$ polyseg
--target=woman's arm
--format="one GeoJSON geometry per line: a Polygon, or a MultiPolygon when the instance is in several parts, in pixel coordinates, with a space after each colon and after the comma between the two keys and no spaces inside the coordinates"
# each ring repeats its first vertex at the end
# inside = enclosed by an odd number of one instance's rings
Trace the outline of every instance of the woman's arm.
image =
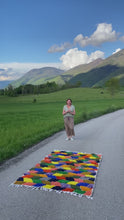
{"type": "Polygon", "coordinates": [[[69,110],[65,111],[64,108],[62,114],[64,115],[68,113],[71,113],[69,114],[75,115],[75,110],[71,111],[69,110]]]}
{"type": "Polygon", "coordinates": [[[69,112],[71,111],[67,110],[69,111],[65,111],[64,108],[62,114],[64,115],[68,113],[69,112]]]}
{"type": "Polygon", "coordinates": [[[72,113],[71,111],[69,112],[73,115],[77,114],[76,113],[74,109],[72,113]]]}

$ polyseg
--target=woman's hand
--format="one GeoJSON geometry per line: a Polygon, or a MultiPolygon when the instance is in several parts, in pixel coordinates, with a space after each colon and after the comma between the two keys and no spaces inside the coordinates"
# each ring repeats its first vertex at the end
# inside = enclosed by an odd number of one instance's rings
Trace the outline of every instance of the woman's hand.
{"type": "Polygon", "coordinates": [[[66,110],[68,111],[63,110],[63,115],[67,114],[68,113],[73,114],[71,115],[75,115],[75,109],[73,112],[69,110],[66,110]]]}

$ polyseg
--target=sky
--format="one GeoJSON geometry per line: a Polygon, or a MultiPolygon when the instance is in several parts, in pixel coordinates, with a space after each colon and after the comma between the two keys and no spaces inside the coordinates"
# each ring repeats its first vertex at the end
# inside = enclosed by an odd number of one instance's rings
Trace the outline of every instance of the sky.
{"type": "Polygon", "coordinates": [[[104,59],[110,56],[114,53],[124,48],[124,27],[123,23],[124,19],[124,0],[86,0],[20,0],[0,0],[0,81],[9,80],[16,80],[32,69],[40,68],[48,66],[67,70],[81,64],[89,63],[98,58],[102,58],[104,59]]]}

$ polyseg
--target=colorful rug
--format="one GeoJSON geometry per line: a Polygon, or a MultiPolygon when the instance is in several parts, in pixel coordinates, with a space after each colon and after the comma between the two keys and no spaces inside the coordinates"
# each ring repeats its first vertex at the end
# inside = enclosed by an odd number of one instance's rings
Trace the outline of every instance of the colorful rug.
{"type": "Polygon", "coordinates": [[[49,191],[55,190],[56,192],[60,192],[69,193],[73,195],[77,195],[81,197],[84,196],[88,197],[92,197],[95,182],[97,173],[102,157],[100,154],[93,154],[77,152],[71,152],[55,150],[41,161],[41,162],[37,164],[26,173],[22,176],[18,178],[14,185],[19,186],[32,187],[30,188],[38,189],[51,190],[49,191]]]}

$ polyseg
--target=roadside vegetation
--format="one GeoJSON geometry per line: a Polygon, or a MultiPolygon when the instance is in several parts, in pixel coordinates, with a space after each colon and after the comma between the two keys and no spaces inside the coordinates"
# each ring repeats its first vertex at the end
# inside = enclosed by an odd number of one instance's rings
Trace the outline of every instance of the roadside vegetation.
{"type": "Polygon", "coordinates": [[[26,149],[46,138],[59,131],[64,129],[64,126],[62,113],[62,109],[66,99],[71,98],[76,108],[75,124],[86,121],[90,119],[107,113],[112,112],[118,109],[124,108],[124,89],[120,90],[113,96],[109,93],[107,89],[95,88],[72,88],[64,90],[58,91],[47,94],[31,95],[23,95],[15,97],[11,97],[3,95],[0,96],[0,164],[6,160],[15,156],[26,149]]]}

